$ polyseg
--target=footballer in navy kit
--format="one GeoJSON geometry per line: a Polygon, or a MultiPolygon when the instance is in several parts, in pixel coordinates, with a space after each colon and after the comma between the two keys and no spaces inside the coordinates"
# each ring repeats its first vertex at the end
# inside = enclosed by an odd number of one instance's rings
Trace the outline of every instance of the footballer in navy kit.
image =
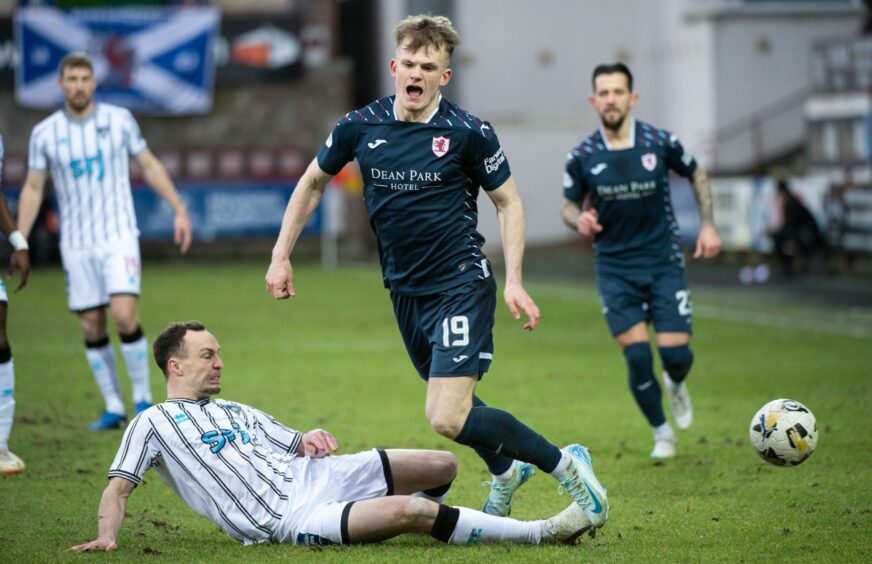
{"type": "Polygon", "coordinates": [[[678,228],[670,203],[669,170],[688,178],[699,206],[701,221],[694,257],[712,258],[720,252],[720,241],[713,222],[711,190],[707,175],[673,134],[633,119],[630,113],[639,96],[632,90],[632,74],[624,64],[600,65],[593,72],[593,93],[588,100],[601,118],[602,126],[574,148],[568,157],[564,177],[564,206],[562,217],[567,225],[587,237],[593,236],[598,287],[608,328],[622,349],[627,363],[631,391],[654,431],[655,447],[650,456],[665,459],[674,456],[676,437],[663,412],[661,389],[654,375],[647,324],[652,322],[664,371],[663,376],[674,421],[680,429],[687,429],[692,421],[692,409],[685,379],[694,358],[689,346],[692,307],[684,273],[684,258],[678,242],[678,228]]]}
{"type": "Polygon", "coordinates": [[[495,476],[483,511],[498,515],[509,513],[513,492],[533,474],[533,464],[558,479],[597,528],[605,522],[608,511],[606,493],[593,474],[587,449],[576,444],[561,450],[507,412],[486,405],[474,394],[478,382],[492,361],[496,283],[481,246],[485,241],[477,229],[477,195],[482,187],[496,207],[505,256],[506,276],[504,299],[515,320],[526,314],[525,330],[537,326],[540,311],[520,283],[524,240],[524,213],[508,163],[492,126],[441,97],[440,88],[449,82],[452,72],[447,64],[459,38],[449,19],[439,16],[409,16],[395,28],[396,56],[390,67],[396,83],[396,95],[380,99],[341,118],[293,192],[266,277],[267,290],[278,300],[295,295],[289,256],[304,225],[313,212],[329,179],[356,157],[364,179],[364,198],[378,242],[382,273],[409,356],[427,386],[426,415],[433,429],[456,442],[473,447],[495,476]]]}

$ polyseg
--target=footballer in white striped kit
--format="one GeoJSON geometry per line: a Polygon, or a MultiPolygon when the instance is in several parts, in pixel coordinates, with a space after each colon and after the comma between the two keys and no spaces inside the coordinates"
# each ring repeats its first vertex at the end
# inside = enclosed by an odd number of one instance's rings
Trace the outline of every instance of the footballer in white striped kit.
{"type": "Polygon", "coordinates": [[[130,422],[108,474],[110,480],[102,495],[98,512],[98,539],[72,547],[72,551],[115,550],[125,514],[127,501],[147,470],[152,467],[192,509],[244,544],[267,543],[308,544],[343,544],[379,541],[407,532],[426,533],[449,544],[509,542],[532,544],[560,542],[571,543],[593,526],[583,509],[574,502],[553,518],[525,521],[490,515],[472,509],[441,504],[458,470],[454,455],[444,451],[376,449],[349,455],[330,456],[339,449],[335,438],[322,428],[302,433],[285,426],[267,414],[252,407],[212,397],[220,392],[223,364],[217,339],[199,321],[172,323],[154,340],[154,358],[167,379],[167,400],[143,411],[130,422]]]}
{"type": "Polygon", "coordinates": [[[96,431],[120,428],[126,423],[125,409],[119,391],[117,364],[108,336],[105,310],[108,305],[119,333],[124,361],[132,383],[134,407],[137,413],[149,407],[152,402],[149,380],[148,344],[140,326],[137,305],[140,289],[141,267],[137,226],[129,177],[129,158],[133,156],[141,167],[144,179],[175,211],[174,237],[182,252],[186,252],[191,240],[191,228],[186,209],[164,167],[148,148],[131,113],[123,108],[95,101],[96,80],[91,59],[83,53],[69,53],[59,63],[59,84],[65,99],[64,107],[37,124],[30,137],[27,174],[19,200],[19,229],[27,237],[33,225],[43,197],[46,179],[50,173],[59,208],[61,256],[66,275],[69,309],[78,315],[85,338],[86,357],[105,402],[104,413],[88,427],[96,431]]]}
{"type": "MultiPolygon", "coordinates": [[[[8,475],[21,473],[26,467],[25,463],[8,449],[8,442],[11,432],[14,418],[15,402],[14,396],[15,378],[12,354],[6,331],[7,307],[8,298],[4,282],[0,279],[0,474],[8,475]]],[[[19,269],[21,276],[20,281],[15,291],[22,289],[26,284],[30,269],[29,251],[26,239],[15,227],[15,223],[4,196],[0,191],[0,228],[13,248],[13,252],[10,257],[9,273],[19,269]]],[[[1,177],[4,154],[2,136],[0,136],[0,175],[1,177]]]]}

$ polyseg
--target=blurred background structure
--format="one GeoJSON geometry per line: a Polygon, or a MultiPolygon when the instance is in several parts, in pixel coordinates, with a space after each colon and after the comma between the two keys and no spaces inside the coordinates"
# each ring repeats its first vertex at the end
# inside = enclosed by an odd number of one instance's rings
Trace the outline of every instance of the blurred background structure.
{"type": "MultiPolygon", "coordinates": [[[[847,253],[846,268],[868,265],[872,245],[872,6],[863,0],[547,0],[533,3],[525,0],[275,0],[165,1],[53,0],[13,2],[0,0],[0,127],[6,147],[3,187],[12,203],[26,172],[27,140],[33,125],[53,109],[37,100],[32,68],[55,64],[71,40],[98,60],[99,97],[142,71],[144,55],[136,52],[135,26],[123,22],[143,20],[143,10],[211,10],[219,16],[201,58],[189,56],[196,43],[164,38],[179,49],[156,63],[169,73],[199,73],[212,104],[203,110],[175,112],[170,101],[155,108],[134,109],[148,143],[172,174],[192,212],[197,253],[262,251],[276,235],[285,204],[295,182],[340,115],[394,90],[387,64],[394,52],[391,32],[396,22],[409,13],[438,13],[450,16],[463,37],[452,63],[455,73],[445,95],[494,124],[509,157],[528,213],[528,246],[547,246],[576,240],[557,219],[562,201],[562,166],[567,151],[599,124],[587,105],[592,67],[601,62],[623,61],[633,70],[640,99],[635,116],[675,132],[715,178],[717,220],[727,252],[770,253],[775,180],[787,178],[820,223],[835,251],[847,253]],[[37,25],[48,14],[74,23],[57,26],[37,25]],[[66,26],[86,26],[79,35],[63,32],[66,26]]],[[[374,247],[360,196],[361,185],[352,168],[338,178],[309,231],[326,235],[325,257],[373,255],[374,247]]],[[[169,210],[147,189],[136,189],[139,221],[146,252],[162,252],[170,233],[169,210]]],[[[695,205],[685,183],[674,183],[675,208],[685,237],[691,239],[697,227],[695,205]]],[[[34,242],[50,259],[55,224],[49,209],[34,242]]],[[[481,213],[481,229],[489,241],[498,241],[495,213],[481,213]]],[[[53,81],[42,76],[45,88],[54,88],[53,81]]]]}

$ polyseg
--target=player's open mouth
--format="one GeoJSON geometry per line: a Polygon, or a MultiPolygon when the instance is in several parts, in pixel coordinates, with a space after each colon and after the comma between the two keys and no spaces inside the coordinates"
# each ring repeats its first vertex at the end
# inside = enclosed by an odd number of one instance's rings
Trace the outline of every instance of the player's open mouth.
{"type": "Polygon", "coordinates": [[[420,97],[423,93],[423,89],[418,86],[409,86],[406,88],[407,96],[411,98],[416,98],[420,97]]]}

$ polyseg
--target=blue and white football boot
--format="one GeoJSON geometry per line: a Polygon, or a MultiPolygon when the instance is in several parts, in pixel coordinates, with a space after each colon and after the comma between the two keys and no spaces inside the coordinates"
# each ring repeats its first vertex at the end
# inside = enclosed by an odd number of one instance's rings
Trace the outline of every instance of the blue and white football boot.
{"type": "Polygon", "coordinates": [[[569,493],[573,499],[584,511],[590,520],[593,527],[598,528],[603,526],[608,518],[609,507],[607,497],[607,491],[600,483],[593,472],[590,454],[587,448],[578,444],[572,444],[560,449],[571,457],[571,461],[563,478],[559,480],[561,489],[569,493]]]}
{"type": "Polygon", "coordinates": [[[511,478],[508,482],[498,482],[495,478],[489,482],[484,482],[484,485],[490,485],[490,492],[481,511],[491,515],[506,517],[511,513],[512,497],[515,491],[535,474],[534,468],[531,464],[514,460],[511,467],[513,474],[511,478]]]}

